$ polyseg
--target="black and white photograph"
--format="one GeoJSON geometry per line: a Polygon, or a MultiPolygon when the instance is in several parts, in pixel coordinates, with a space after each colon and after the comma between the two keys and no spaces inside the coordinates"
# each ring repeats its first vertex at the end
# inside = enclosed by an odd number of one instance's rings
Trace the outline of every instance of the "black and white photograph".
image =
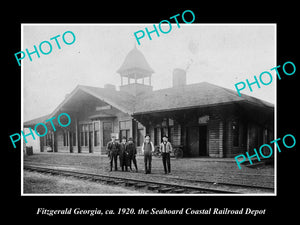
{"type": "Polygon", "coordinates": [[[113,2],[113,6],[94,2],[41,2],[37,4],[24,2],[5,7],[3,18],[3,59],[2,106],[5,136],[4,147],[1,152],[2,166],[3,208],[1,212],[10,223],[24,221],[31,224],[48,222],[59,224],[63,221],[96,224],[121,222],[126,223],[195,223],[236,222],[250,222],[257,224],[274,222],[282,218],[296,219],[299,209],[296,203],[298,162],[297,143],[297,65],[296,5],[288,2],[266,4],[250,2],[231,3],[227,2],[198,2],[192,6],[180,6],[174,2],[165,5],[152,2],[113,2]]]}
{"type": "MultiPolygon", "coordinates": [[[[22,149],[22,195],[189,195],[276,195],[276,153],[273,145],[260,147],[275,140],[276,114],[276,70],[270,70],[276,66],[276,24],[188,24],[182,23],[145,24],[22,24],[22,49],[18,61],[22,66],[22,124],[23,128],[22,149]]],[[[286,65],[286,71],[291,72],[293,65],[286,65]]]]}

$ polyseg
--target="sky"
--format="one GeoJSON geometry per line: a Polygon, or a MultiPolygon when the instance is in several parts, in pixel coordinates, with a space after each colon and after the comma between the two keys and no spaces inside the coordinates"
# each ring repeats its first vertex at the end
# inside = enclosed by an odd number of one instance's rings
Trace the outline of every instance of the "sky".
{"type": "MultiPolygon", "coordinates": [[[[235,84],[244,80],[254,81],[254,75],[258,77],[262,71],[269,71],[275,79],[275,72],[269,70],[276,66],[276,28],[274,24],[181,24],[179,29],[175,22],[172,26],[172,30],[167,34],[160,33],[158,38],[154,32],[150,41],[146,34],[138,46],[133,33],[140,30],[153,29],[153,24],[35,24],[22,24],[22,35],[21,52],[26,49],[30,52],[34,50],[34,44],[37,48],[42,41],[49,41],[52,45],[52,52],[47,55],[40,54],[40,58],[35,54],[31,55],[32,61],[26,56],[22,61],[23,91],[23,122],[51,113],[77,85],[85,85],[101,87],[108,83],[116,85],[117,90],[121,83],[120,76],[117,72],[129,51],[133,49],[135,45],[144,55],[149,64],[155,72],[152,76],[152,84],[154,90],[172,87],[172,73],[174,68],[187,69],[187,84],[207,82],[231,89],[235,91],[235,84]],[[66,45],[62,39],[62,35],[67,31],[72,31],[77,39],[72,45],[66,45]],[[57,39],[62,49],[58,49],[55,40],[49,40],[57,35],[61,35],[57,39]]],[[[241,92],[274,104],[275,100],[275,93],[276,79],[272,83],[267,86],[261,85],[260,89],[253,85],[253,93],[246,89],[241,92]]],[[[69,43],[72,39],[70,35],[65,35],[66,39],[69,43]]],[[[42,50],[48,51],[46,43],[42,50]]],[[[163,27],[163,30],[168,30],[168,27],[163,27]]]]}

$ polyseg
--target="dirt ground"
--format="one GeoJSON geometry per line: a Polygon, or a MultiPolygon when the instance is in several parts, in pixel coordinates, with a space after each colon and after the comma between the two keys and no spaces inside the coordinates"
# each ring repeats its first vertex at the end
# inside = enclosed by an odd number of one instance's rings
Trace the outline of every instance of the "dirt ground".
{"type": "Polygon", "coordinates": [[[24,171],[24,194],[40,194],[38,193],[45,194],[45,193],[52,194],[66,194],[64,193],[70,194],[74,193],[79,194],[140,194],[143,193],[138,191],[122,188],[124,187],[111,186],[94,182],[87,181],[83,181],[78,179],[60,176],[55,176],[34,172],[24,171]]]}
{"type": "MultiPolygon", "coordinates": [[[[233,159],[205,158],[193,158],[171,159],[171,174],[164,175],[162,160],[161,158],[153,157],[152,162],[152,174],[144,174],[144,160],[142,156],[137,157],[138,166],[139,170],[138,173],[134,172],[121,172],[119,167],[118,171],[109,172],[110,167],[108,157],[94,154],[46,153],[40,153],[24,157],[24,165],[32,165],[47,166],[49,164],[53,167],[59,169],[63,169],[100,174],[117,176],[144,180],[156,181],[188,185],[204,185],[198,182],[205,181],[220,185],[224,183],[246,185],[262,187],[274,188],[274,166],[270,165],[257,168],[249,168],[243,165],[241,170],[238,169],[237,165],[233,159]]],[[[28,179],[24,175],[24,180],[28,179]]]]}

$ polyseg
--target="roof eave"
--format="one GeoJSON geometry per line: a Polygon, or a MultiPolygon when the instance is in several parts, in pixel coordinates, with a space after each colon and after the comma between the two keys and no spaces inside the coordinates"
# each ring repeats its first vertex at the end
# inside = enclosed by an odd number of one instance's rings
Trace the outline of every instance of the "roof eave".
{"type": "Polygon", "coordinates": [[[215,107],[220,106],[233,104],[241,101],[232,101],[230,102],[214,103],[210,104],[200,105],[191,106],[172,108],[156,110],[139,112],[134,112],[133,115],[139,115],[153,113],[165,112],[172,111],[176,111],[192,109],[203,108],[215,107]]]}

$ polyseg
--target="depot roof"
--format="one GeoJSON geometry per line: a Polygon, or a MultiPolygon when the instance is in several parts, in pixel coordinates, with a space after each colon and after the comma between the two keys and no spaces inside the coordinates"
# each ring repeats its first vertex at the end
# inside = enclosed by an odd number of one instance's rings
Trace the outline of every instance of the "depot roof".
{"type": "Polygon", "coordinates": [[[221,104],[226,104],[235,102],[238,103],[245,102],[260,107],[273,109],[274,105],[268,102],[243,94],[240,96],[234,91],[229,89],[205,82],[194,84],[192,84],[153,91],[142,94],[136,97],[125,92],[106,88],[78,85],[51,114],[32,120],[25,122],[23,126],[28,127],[46,120],[52,117],[69,101],[73,98],[76,98],[75,94],[80,91],[92,96],[130,115],[149,113],[191,108],[200,107],[215,106],[221,104]]]}
{"type": "Polygon", "coordinates": [[[48,115],[47,113],[47,115],[39,117],[38,118],[27,121],[24,123],[24,127],[33,127],[37,124],[40,123],[44,123],[47,119],[51,118],[49,113],[48,115]]]}
{"type": "Polygon", "coordinates": [[[185,108],[206,106],[210,106],[235,102],[245,102],[257,105],[263,107],[274,107],[273,104],[267,102],[244,94],[240,97],[235,91],[222,87],[205,82],[200,83],[187,85],[154,91],[146,95],[136,97],[135,113],[141,113],[155,111],[173,110],[178,109],[185,108]]]}

